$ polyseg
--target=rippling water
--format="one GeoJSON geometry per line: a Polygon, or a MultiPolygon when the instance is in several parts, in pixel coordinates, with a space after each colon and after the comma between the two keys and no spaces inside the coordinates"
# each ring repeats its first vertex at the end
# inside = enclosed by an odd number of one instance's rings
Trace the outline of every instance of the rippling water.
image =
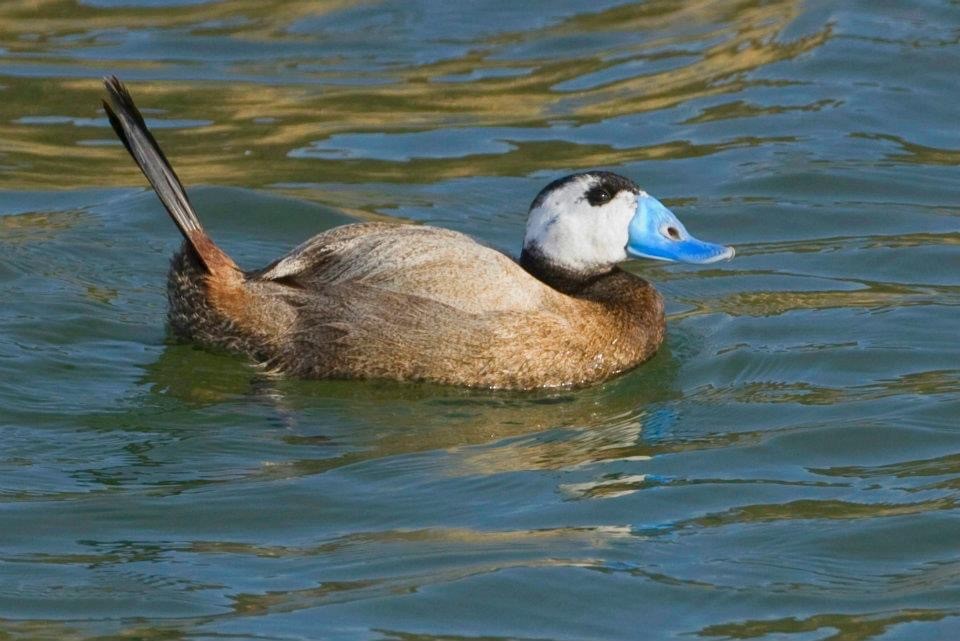
{"type": "Polygon", "coordinates": [[[951,1],[578,1],[6,0],[0,14],[0,639],[610,639],[919,640],[960,638],[960,356],[957,307],[960,303],[960,3],[951,1]],[[468,232],[510,252],[518,251],[528,203],[544,183],[574,169],[615,168],[665,200],[698,235],[737,245],[736,261],[700,269],[638,262],[630,268],[656,282],[669,300],[670,339],[652,363],[592,389],[520,395],[377,383],[262,381],[241,360],[172,343],[165,329],[164,271],[178,235],[111,131],[98,105],[106,72],[127,80],[214,234],[243,265],[256,267],[320,230],[358,218],[423,221],[468,232]]]}

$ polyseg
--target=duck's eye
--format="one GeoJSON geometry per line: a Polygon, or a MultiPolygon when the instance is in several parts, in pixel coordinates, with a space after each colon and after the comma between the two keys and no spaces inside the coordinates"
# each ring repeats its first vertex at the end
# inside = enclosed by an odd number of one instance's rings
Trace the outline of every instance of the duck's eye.
{"type": "Polygon", "coordinates": [[[673,240],[680,240],[681,236],[680,232],[676,227],[672,226],[668,226],[663,229],[664,235],[673,240]]]}
{"type": "Polygon", "coordinates": [[[598,186],[591,189],[587,192],[587,199],[591,205],[596,206],[604,204],[608,202],[612,199],[612,194],[607,188],[598,186]]]}

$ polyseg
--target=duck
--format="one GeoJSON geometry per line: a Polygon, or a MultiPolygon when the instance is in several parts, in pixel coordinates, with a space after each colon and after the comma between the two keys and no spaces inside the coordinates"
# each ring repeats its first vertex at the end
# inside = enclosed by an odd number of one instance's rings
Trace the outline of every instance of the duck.
{"type": "Polygon", "coordinates": [[[114,76],[104,78],[108,98],[102,104],[116,134],[147,179],[183,237],[182,247],[172,256],[167,282],[168,322],[174,336],[204,348],[238,353],[271,374],[308,379],[385,379],[479,388],[520,390],[584,386],[604,381],[634,368],[654,356],[665,337],[664,299],[650,282],[620,267],[630,259],[647,259],[704,264],[733,258],[734,248],[695,239],[669,209],[630,179],[605,170],[581,171],[550,182],[535,196],[529,209],[522,251],[516,259],[461,233],[429,225],[376,222],[347,223],[315,235],[265,267],[245,271],[214,242],[201,223],[182,184],[122,82],[114,76]]]}

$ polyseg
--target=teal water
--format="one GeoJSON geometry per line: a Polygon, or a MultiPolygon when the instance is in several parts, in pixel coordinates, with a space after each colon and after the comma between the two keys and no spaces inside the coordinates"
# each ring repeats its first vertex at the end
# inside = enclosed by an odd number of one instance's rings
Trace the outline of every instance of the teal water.
{"type": "Polygon", "coordinates": [[[259,0],[9,0],[0,4],[0,639],[605,639],[938,640],[960,638],[960,111],[960,3],[944,1],[624,1],[259,0]],[[695,234],[738,247],[736,261],[703,268],[636,262],[629,268],[656,282],[668,300],[670,338],[656,359],[626,376],[590,389],[515,395],[385,383],[264,381],[238,359],[172,343],[165,328],[165,270],[178,235],[97,109],[106,72],[127,80],[214,236],[245,266],[258,267],[319,230],[353,220],[421,221],[465,231],[509,252],[518,251],[527,205],[545,182],[576,169],[603,167],[625,174],[668,203],[695,234]]]}

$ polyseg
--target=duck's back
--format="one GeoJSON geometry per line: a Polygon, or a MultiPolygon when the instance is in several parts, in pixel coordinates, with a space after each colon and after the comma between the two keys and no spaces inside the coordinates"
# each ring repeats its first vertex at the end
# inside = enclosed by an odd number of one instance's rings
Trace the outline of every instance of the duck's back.
{"type": "Polygon", "coordinates": [[[556,292],[529,274],[509,257],[458,232],[429,226],[377,223],[360,223],[334,228],[312,238],[266,269],[252,275],[255,279],[285,283],[316,292],[353,286],[368,288],[435,301],[469,314],[483,314],[501,311],[527,312],[539,309],[557,297],[556,292]]]}

